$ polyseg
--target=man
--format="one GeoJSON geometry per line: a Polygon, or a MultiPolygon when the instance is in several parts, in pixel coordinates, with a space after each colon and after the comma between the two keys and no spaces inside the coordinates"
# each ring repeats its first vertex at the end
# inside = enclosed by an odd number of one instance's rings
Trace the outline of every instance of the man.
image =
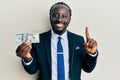
{"type": "Polygon", "coordinates": [[[38,80],[81,80],[81,72],[82,68],[85,72],[91,72],[94,68],[95,67],[98,54],[97,47],[97,43],[94,39],[90,38],[88,31],[88,27],[87,26],[85,31],[86,33],[86,42],[84,42],[83,36],[77,35],[68,31],[67,28],[71,19],[71,11],[70,7],[66,4],[62,2],[58,2],[51,7],[50,12],[50,20],[52,28],[50,31],[40,34],[40,43],[36,43],[30,44],[26,42],[18,46],[18,47],[16,50],[17,56],[21,57],[22,59],[22,63],[26,71],[30,74],[32,74],[39,70],[39,76],[38,80]],[[60,58],[59,56],[59,59],[62,61],[58,61],[57,57],[58,58],[59,54],[63,56],[60,58]],[[58,63],[60,67],[61,66],[59,71],[58,63]],[[62,76],[59,76],[60,75],[62,76]],[[61,78],[63,79],[60,79],[61,78]]]}

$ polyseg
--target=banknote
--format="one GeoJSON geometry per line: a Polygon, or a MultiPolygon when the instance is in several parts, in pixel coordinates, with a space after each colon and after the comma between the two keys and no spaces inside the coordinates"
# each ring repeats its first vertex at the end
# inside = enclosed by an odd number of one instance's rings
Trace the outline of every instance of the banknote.
{"type": "Polygon", "coordinates": [[[39,43],[40,42],[39,37],[39,33],[19,33],[21,34],[16,34],[16,43],[19,44],[23,43],[24,42],[35,43],[39,43]]]}

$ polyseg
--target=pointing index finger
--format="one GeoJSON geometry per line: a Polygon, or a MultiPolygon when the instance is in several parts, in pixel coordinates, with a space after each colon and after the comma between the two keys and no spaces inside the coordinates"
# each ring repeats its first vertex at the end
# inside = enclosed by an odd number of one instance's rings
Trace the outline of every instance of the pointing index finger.
{"type": "Polygon", "coordinates": [[[90,38],[88,30],[88,26],[86,26],[85,31],[86,36],[86,40],[87,42],[90,38]]]}

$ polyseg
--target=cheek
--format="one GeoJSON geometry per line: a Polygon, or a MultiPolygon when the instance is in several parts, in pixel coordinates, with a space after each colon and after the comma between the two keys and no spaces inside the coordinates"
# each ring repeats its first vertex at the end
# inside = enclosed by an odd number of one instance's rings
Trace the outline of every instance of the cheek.
{"type": "Polygon", "coordinates": [[[50,19],[51,22],[55,22],[55,19],[50,19]]]}
{"type": "Polygon", "coordinates": [[[66,22],[69,20],[66,19],[62,21],[66,22]]]}
{"type": "Polygon", "coordinates": [[[64,22],[69,23],[71,19],[69,18],[67,19],[65,19],[64,22]]]}
{"type": "Polygon", "coordinates": [[[67,26],[69,24],[70,20],[64,20],[64,22],[67,26]]]}

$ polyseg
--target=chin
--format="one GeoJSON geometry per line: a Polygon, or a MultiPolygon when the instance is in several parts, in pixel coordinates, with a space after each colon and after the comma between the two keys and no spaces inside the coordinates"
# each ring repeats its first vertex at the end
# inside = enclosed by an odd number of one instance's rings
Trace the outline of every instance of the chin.
{"type": "Polygon", "coordinates": [[[58,30],[54,29],[56,30],[53,29],[53,31],[57,34],[61,35],[63,32],[64,34],[64,30],[58,30]]]}

